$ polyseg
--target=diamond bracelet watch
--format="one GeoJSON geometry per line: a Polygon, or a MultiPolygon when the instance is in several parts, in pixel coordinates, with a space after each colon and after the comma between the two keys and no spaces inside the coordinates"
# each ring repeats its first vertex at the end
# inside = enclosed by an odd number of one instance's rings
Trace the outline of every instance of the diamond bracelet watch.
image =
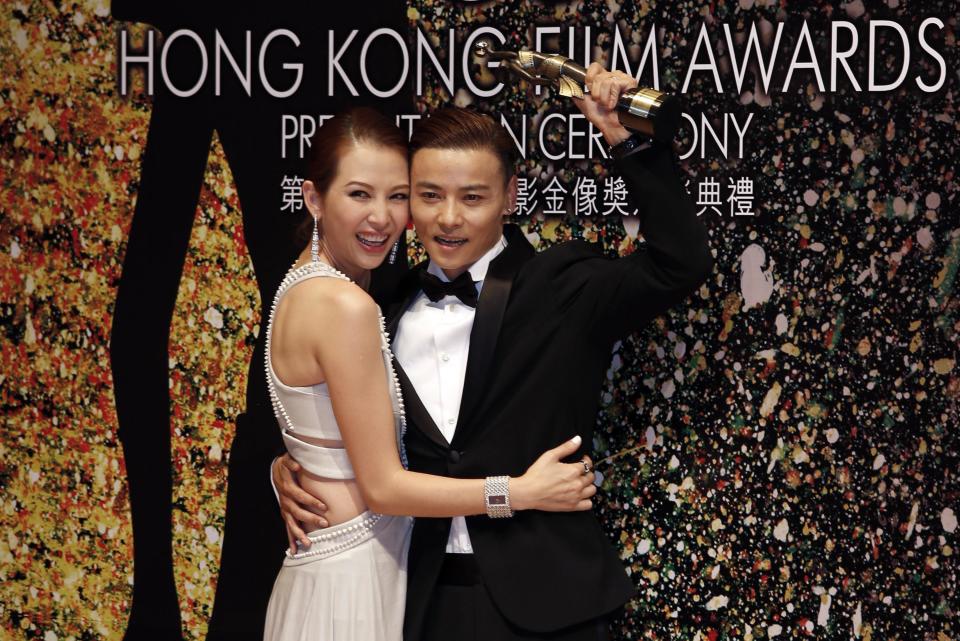
{"type": "Polygon", "coordinates": [[[509,491],[509,476],[493,476],[485,478],[484,494],[486,511],[489,518],[506,518],[514,516],[514,511],[510,508],[509,491]]]}

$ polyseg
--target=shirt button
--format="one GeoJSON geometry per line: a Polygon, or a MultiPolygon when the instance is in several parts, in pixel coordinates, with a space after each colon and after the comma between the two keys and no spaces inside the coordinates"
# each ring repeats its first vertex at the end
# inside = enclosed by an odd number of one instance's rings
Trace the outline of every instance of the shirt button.
{"type": "Polygon", "coordinates": [[[447,422],[449,425],[453,425],[455,423],[455,419],[453,418],[448,418],[447,422]]]}
{"type": "Polygon", "coordinates": [[[445,362],[449,361],[451,359],[450,358],[449,354],[445,353],[441,353],[440,356],[441,360],[445,362]]]}

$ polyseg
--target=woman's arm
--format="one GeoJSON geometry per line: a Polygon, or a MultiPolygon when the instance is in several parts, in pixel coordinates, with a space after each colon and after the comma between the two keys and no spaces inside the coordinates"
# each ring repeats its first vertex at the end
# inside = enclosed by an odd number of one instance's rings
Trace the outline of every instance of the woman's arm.
{"type": "MultiPolygon", "coordinates": [[[[485,513],[484,479],[458,479],[405,471],[400,462],[385,367],[382,356],[377,307],[369,296],[348,283],[327,281],[320,287],[311,288],[313,294],[303,309],[297,311],[298,323],[285,325],[297,335],[287,335],[286,345],[300,344],[299,358],[313,358],[313,366],[323,372],[343,441],[353,466],[358,486],[369,508],[380,513],[429,517],[465,516],[485,513]]],[[[590,497],[596,492],[592,474],[585,474],[582,462],[568,464],[559,462],[579,449],[578,438],[546,452],[520,477],[510,479],[510,501],[514,510],[535,509],[554,511],[574,511],[591,509],[590,497]]]]}

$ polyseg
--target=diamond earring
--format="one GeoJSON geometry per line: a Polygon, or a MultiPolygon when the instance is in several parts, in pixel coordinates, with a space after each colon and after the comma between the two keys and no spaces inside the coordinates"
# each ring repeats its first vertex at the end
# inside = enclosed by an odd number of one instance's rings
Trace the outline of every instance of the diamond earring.
{"type": "Polygon", "coordinates": [[[314,226],[311,239],[311,261],[314,263],[319,262],[319,240],[318,217],[314,216],[314,226]]]}

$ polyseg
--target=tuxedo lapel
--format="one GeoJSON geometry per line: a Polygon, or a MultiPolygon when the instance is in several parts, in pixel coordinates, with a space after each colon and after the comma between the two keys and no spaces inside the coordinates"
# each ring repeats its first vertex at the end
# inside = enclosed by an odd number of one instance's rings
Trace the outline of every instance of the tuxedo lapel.
{"type": "Polygon", "coordinates": [[[481,290],[471,334],[464,384],[456,430],[452,443],[456,447],[463,443],[476,426],[470,420],[486,388],[505,311],[516,274],[524,263],[535,255],[535,251],[516,225],[504,225],[504,235],[509,245],[491,262],[481,290]]]}
{"type": "Polygon", "coordinates": [[[417,394],[415,389],[399,362],[394,358],[394,368],[399,380],[408,416],[412,419],[415,426],[430,440],[445,450],[450,446],[428,412],[417,394]]]}
{"type": "Polygon", "coordinates": [[[386,310],[387,331],[390,337],[395,336],[399,321],[402,315],[410,306],[420,290],[419,279],[419,271],[426,268],[427,261],[423,261],[407,272],[401,281],[396,295],[386,310]]]}
{"type": "MultiPolygon", "coordinates": [[[[416,427],[430,440],[445,450],[450,446],[424,406],[415,389],[396,357],[392,361],[400,383],[405,405],[409,416],[416,427]]],[[[420,291],[419,280],[419,271],[425,268],[427,262],[423,261],[408,272],[401,282],[398,294],[395,298],[396,302],[390,306],[387,315],[387,332],[390,337],[395,336],[400,319],[413,302],[420,291]]]]}

